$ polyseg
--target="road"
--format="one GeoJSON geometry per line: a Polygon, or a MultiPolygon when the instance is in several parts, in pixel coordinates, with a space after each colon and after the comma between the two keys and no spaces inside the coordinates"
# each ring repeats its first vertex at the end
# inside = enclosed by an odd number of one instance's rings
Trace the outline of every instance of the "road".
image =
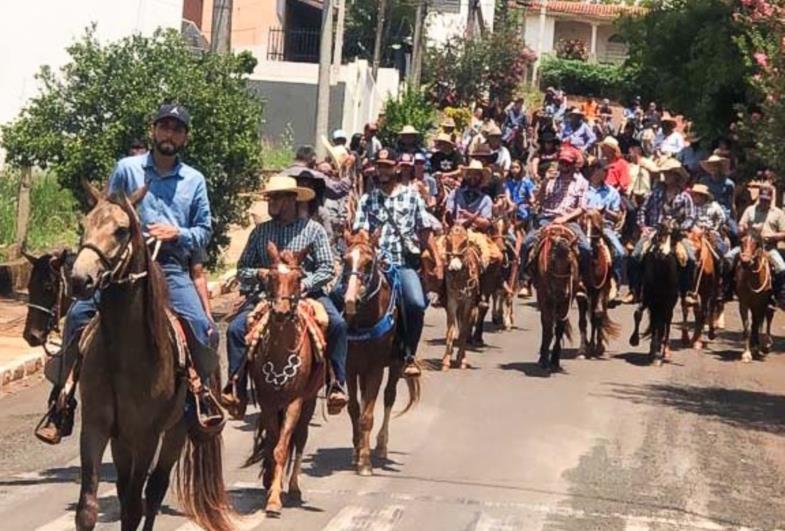
{"type": "MultiPolygon", "coordinates": [[[[567,351],[566,373],[544,379],[535,365],[539,335],[538,316],[530,305],[517,304],[518,330],[487,334],[488,348],[470,354],[471,370],[446,373],[425,371],[423,400],[415,410],[392,422],[389,462],[379,463],[372,478],[357,477],[351,467],[349,417],[314,418],[302,482],[304,506],[285,508],[281,520],[265,519],[261,510],[265,501],[256,470],[240,467],[250,451],[254,414],[245,422],[230,422],[225,433],[225,475],[240,518],[237,529],[358,531],[515,530],[670,530],[785,529],[785,358],[776,352],[763,362],[740,363],[735,305],[728,312],[729,331],[700,353],[687,349],[674,351],[673,362],[661,368],[642,366],[644,346],[632,350],[626,342],[631,322],[631,307],[615,309],[614,318],[624,326],[622,335],[602,361],[576,360],[574,350],[567,351]]],[[[52,449],[37,442],[31,434],[48,392],[44,383],[33,381],[0,400],[0,529],[60,531],[73,528],[73,510],[78,494],[77,436],[52,449]]],[[[444,316],[440,310],[429,310],[422,355],[435,363],[441,356],[444,316]]],[[[100,529],[118,529],[119,510],[111,481],[102,483],[100,529]]],[[[193,530],[170,499],[156,527],[163,530],[193,530]]],[[[103,477],[112,480],[114,471],[107,460],[103,477]]],[[[779,315],[774,330],[783,331],[779,315]]]]}

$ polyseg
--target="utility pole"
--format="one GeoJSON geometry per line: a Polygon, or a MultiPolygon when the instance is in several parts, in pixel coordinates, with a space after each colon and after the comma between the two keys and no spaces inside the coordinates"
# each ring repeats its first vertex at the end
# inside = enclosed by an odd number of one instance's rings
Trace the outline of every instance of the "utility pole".
{"type": "Polygon", "coordinates": [[[332,0],[336,3],[335,7],[337,10],[337,20],[335,34],[335,39],[333,55],[333,71],[336,77],[339,73],[342,62],[342,51],[344,40],[344,25],[346,10],[346,4],[347,0],[332,0]]]}
{"type": "Polygon", "coordinates": [[[424,38],[424,25],[426,13],[426,0],[419,0],[417,6],[413,41],[412,64],[412,69],[410,81],[414,88],[419,88],[420,84],[423,58],[424,38]]]}
{"type": "Polygon", "coordinates": [[[318,158],[324,158],[326,150],[322,144],[321,137],[327,135],[329,124],[330,82],[331,59],[333,48],[333,19],[334,15],[333,4],[334,0],[324,0],[320,47],[319,75],[318,79],[314,145],[318,158]]]}
{"type": "Polygon", "coordinates": [[[375,82],[378,78],[378,71],[380,64],[382,53],[382,40],[384,31],[385,19],[387,8],[387,0],[378,0],[378,4],[377,21],[372,68],[372,74],[375,82]]]}
{"type": "Polygon", "coordinates": [[[233,0],[214,0],[212,16],[211,39],[210,47],[212,52],[217,53],[228,53],[231,49],[231,34],[232,22],[233,0]]]}
{"type": "Polygon", "coordinates": [[[545,31],[547,7],[547,0],[543,0],[540,9],[539,30],[537,52],[537,59],[533,67],[532,85],[536,86],[538,81],[539,67],[542,60],[542,55],[545,45],[544,35],[545,31]]]}

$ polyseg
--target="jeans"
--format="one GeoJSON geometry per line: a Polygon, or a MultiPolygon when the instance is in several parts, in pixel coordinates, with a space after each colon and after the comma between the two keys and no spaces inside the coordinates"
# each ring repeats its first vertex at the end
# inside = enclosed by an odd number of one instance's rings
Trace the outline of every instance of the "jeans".
{"type": "MultiPolygon", "coordinates": [[[[591,245],[583,230],[578,223],[571,222],[565,225],[576,235],[577,239],[579,254],[579,265],[582,273],[586,273],[589,269],[591,257],[591,245]]],[[[528,260],[528,256],[532,245],[536,242],[543,227],[551,223],[552,219],[546,218],[540,218],[537,223],[537,228],[533,228],[529,230],[524,239],[522,247],[522,263],[526,264],[528,260]]]]}
{"type": "MultiPolygon", "coordinates": [[[[785,272],[785,259],[783,259],[783,255],[776,249],[771,249],[767,252],[769,259],[769,261],[772,267],[772,272],[776,275],[785,272]]],[[[726,265],[730,268],[740,252],[740,247],[735,247],[725,254],[726,265]]]]}
{"type": "Polygon", "coordinates": [[[626,250],[622,244],[619,236],[614,230],[606,226],[603,230],[603,234],[606,240],[610,245],[612,249],[613,272],[618,282],[621,282],[623,269],[623,261],[626,254],[626,250]]]}
{"type": "MultiPolygon", "coordinates": [[[[347,324],[333,302],[328,296],[321,294],[314,294],[314,298],[323,305],[328,316],[327,343],[327,354],[336,379],[339,384],[344,386],[346,381],[346,361],[348,349],[347,338],[347,324]]],[[[245,398],[247,391],[247,372],[240,369],[246,356],[247,345],[245,339],[247,332],[247,318],[256,305],[252,302],[248,302],[237,316],[230,323],[227,332],[227,344],[228,370],[230,378],[236,374],[237,378],[237,392],[240,397],[245,398]]]]}
{"type": "Polygon", "coordinates": [[[740,245],[739,231],[737,221],[731,216],[729,214],[726,220],[726,225],[728,236],[730,242],[731,248],[740,245]]]}
{"type": "MultiPolygon", "coordinates": [[[[634,293],[640,293],[641,282],[642,278],[642,264],[644,244],[650,241],[652,236],[647,237],[641,237],[636,244],[633,252],[628,261],[628,275],[630,291],[634,293]]],[[[685,238],[680,240],[686,251],[687,257],[687,262],[685,267],[679,267],[679,287],[681,296],[684,296],[692,287],[691,285],[693,281],[695,268],[695,251],[689,241],[685,238]]]]}
{"type": "Polygon", "coordinates": [[[416,270],[406,267],[400,267],[397,271],[401,285],[403,303],[402,306],[404,317],[405,330],[403,335],[405,339],[406,357],[415,357],[423,328],[425,311],[427,306],[424,293],[419,275],[416,270]]]}

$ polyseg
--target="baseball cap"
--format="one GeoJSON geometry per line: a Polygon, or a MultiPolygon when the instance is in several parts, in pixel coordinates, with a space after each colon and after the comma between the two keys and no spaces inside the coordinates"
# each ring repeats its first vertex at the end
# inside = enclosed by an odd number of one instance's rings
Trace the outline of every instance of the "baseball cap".
{"type": "Polygon", "coordinates": [[[344,139],[348,139],[347,135],[344,130],[340,129],[338,129],[333,132],[332,137],[333,140],[344,139]]]}
{"type": "Polygon", "coordinates": [[[414,156],[414,160],[415,164],[423,164],[427,162],[427,159],[425,155],[421,153],[416,153],[414,156]]]}
{"type": "Polygon", "coordinates": [[[558,159],[561,162],[566,162],[570,164],[576,164],[578,161],[578,151],[571,147],[564,147],[560,149],[558,159]]]}
{"type": "Polygon", "coordinates": [[[415,160],[413,155],[408,153],[404,153],[399,156],[398,161],[398,165],[403,166],[413,166],[415,160]]]}
{"type": "Polygon", "coordinates": [[[377,165],[393,165],[393,166],[397,164],[397,155],[393,149],[387,148],[383,148],[378,151],[374,159],[374,163],[377,165]]]}
{"type": "Polygon", "coordinates": [[[186,128],[190,128],[190,114],[184,106],[177,104],[162,104],[159,108],[157,113],[153,122],[154,124],[166,118],[171,118],[176,120],[183,124],[186,128]]]}

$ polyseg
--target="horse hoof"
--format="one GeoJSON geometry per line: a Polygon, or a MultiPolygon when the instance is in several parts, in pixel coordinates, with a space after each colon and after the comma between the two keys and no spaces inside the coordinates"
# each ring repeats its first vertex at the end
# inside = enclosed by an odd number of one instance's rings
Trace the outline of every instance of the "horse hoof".
{"type": "Polygon", "coordinates": [[[287,501],[292,505],[299,505],[303,503],[302,492],[299,490],[293,490],[295,491],[290,490],[286,495],[287,501]]]}
{"type": "Polygon", "coordinates": [[[583,353],[579,353],[576,357],[576,359],[581,360],[586,360],[587,358],[587,356],[583,353]]]}
{"type": "Polygon", "coordinates": [[[462,361],[460,364],[460,369],[465,370],[465,369],[469,369],[471,367],[469,363],[466,361],[462,361]]]}
{"type": "Polygon", "coordinates": [[[713,340],[716,339],[716,331],[711,329],[710,329],[708,333],[708,338],[709,340],[713,340]]]}
{"type": "Polygon", "coordinates": [[[269,518],[276,518],[274,519],[280,518],[282,509],[282,505],[279,503],[268,503],[265,509],[266,516],[269,518]]]}
{"type": "Polygon", "coordinates": [[[388,449],[385,447],[380,447],[376,446],[378,447],[374,450],[374,456],[378,459],[384,461],[388,460],[388,449]]]}
{"type": "Polygon", "coordinates": [[[761,345],[760,349],[762,354],[768,354],[770,353],[773,346],[773,341],[771,337],[769,336],[765,336],[761,343],[761,345]]]}
{"type": "Polygon", "coordinates": [[[702,341],[695,341],[692,346],[693,349],[699,351],[700,351],[703,349],[703,345],[704,346],[702,341]]]}
{"type": "Polygon", "coordinates": [[[663,360],[659,358],[657,358],[656,360],[655,358],[654,365],[656,367],[661,367],[663,364],[663,360]]]}
{"type": "Polygon", "coordinates": [[[364,477],[368,477],[373,475],[372,468],[370,465],[359,465],[357,471],[357,475],[364,477]]]}
{"type": "Polygon", "coordinates": [[[742,353],[741,361],[744,363],[750,363],[752,360],[752,355],[750,351],[746,351],[742,353]]]}
{"type": "Polygon", "coordinates": [[[635,334],[634,334],[630,337],[629,341],[630,345],[634,347],[637,347],[639,344],[639,335],[635,334]]]}
{"type": "Polygon", "coordinates": [[[564,371],[560,364],[551,364],[550,368],[550,372],[553,373],[563,373],[564,371]]]}

